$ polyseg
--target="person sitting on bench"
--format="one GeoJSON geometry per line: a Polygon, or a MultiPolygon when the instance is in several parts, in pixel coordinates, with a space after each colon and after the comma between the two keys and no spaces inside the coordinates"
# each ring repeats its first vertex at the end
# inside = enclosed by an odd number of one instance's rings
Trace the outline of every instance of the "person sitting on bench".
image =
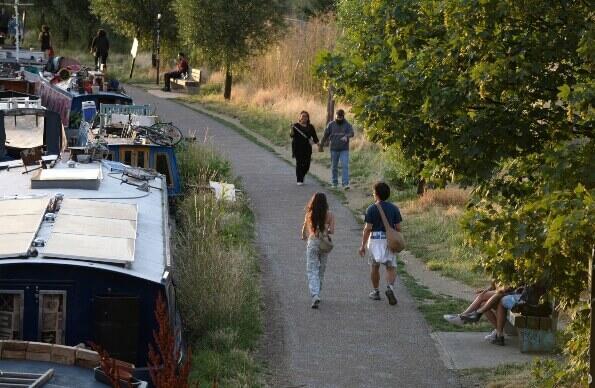
{"type": "Polygon", "coordinates": [[[171,90],[171,78],[181,78],[188,74],[189,69],[188,62],[184,53],[180,52],[178,54],[176,67],[178,68],[174,71],[164,73],[164,88],[161,90],[168,92],[171,90]]]}

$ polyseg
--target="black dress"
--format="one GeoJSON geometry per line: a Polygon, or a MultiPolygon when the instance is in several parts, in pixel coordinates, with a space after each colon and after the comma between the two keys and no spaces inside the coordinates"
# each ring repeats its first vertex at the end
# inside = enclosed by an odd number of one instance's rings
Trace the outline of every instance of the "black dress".
{"type": "Polygon", "coordinates": [[[293,123],[290,134],[292,141],[292,155],[296,160],[296,177],[298,183],[303,183],[305,175],[307,174],[310,167],[312,148],[310,141],[311,139],[314,144],[318,144],[319,141],[314,127],[310,124],[303,126],[298,123],[293,123]]]}

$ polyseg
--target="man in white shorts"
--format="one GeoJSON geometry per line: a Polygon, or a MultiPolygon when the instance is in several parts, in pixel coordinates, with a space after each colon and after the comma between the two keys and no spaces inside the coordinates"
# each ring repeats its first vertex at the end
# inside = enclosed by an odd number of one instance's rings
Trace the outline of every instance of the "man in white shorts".
{"type": "Polygon", "coordinates": [[[401,227],[402,217],[397,206],[387,201],[390,196],[390,188],[385,182],[379,182],[374,185],[374,195],[376,202],[368,207],[365,217],[365,224],[363,232],[362,241],[359,251],[360,255],[364,257],[367,249],[369,253],[369,262],[371,266],[371,280],[373,289],[368,296],[374,300],[381,300],[379,288],[380,276],[380,265],[383,264],[386,269],[387,290],[385,292],[390,305],[395,305],[397,302],[394,291],[394,285],[396,278],[396,253],[390,251],[387,244],[386,231],[380,214],[379,207],[381,207],[386,217],[389,224],[397,231],[401,231],[401,227]]]}

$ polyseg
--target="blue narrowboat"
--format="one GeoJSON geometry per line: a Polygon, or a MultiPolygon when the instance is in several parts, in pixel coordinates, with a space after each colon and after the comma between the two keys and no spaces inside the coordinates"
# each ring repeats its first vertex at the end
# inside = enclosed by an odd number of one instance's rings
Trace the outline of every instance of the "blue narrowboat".
{"type": "MultiPolygon", "coordinates": [[[[112,357],[131,362],[141,369],[147,365],[148,349],[157,326],[154,313],[157,296],[162,293],[167,304],[171,324],[175,331],[176,349],[182,349],[182,326],[175,302],[175,290],[172,278],[173,265],[170,253],[170,229],[167,174],[155,174],[139,178],[139,174],[114,173],[107,162],[74,163],[68,152],[62,152],[58,158],[49,158],[43,169],[24,165],[17,160],[0,160],[0,339],[35,341],[72,346],[94,342],[106,349],[112,357]],[[140,190],[141,183],[149,183],[140,190]]],[[[159,160],[159,147],[148,146],[129,154],[125,145],[114,149],[113,160],[133,158],[145,164],[152,156],[159,160]]],[[[13,135],[9,126],[0,125],[0,141],[10,140],[13,135]]]]}

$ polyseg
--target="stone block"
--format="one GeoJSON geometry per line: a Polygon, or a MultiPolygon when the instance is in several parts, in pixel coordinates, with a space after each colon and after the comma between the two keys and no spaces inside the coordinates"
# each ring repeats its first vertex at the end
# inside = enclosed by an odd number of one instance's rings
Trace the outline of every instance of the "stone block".
{"type": "Polygon", "coordinates": [[[540,317],[528,316],[526,317],[527,321],[527,328],[530,329],[538,330],[540,327],[540,317]]]}
{"type": "Polygon", "coordinates": [[[51,353],[49,352],[44,353],[42,352],[26,352],[26,360],[51,362],[51,353]]]}
{"type": "Polygon", "coordinates": [[[73,365],[75,362],[75,352],[76,352],[75,348],[70,347],[61,345],[53,345],[51,355],[51,361],[54,362],[67,365],[73,365]]]}
{"type": "Polygon", "coordinates": [[[22,360],[26,358],[26,351],[22,350],[9,350],[3,349],[2,354],[2,359],[15,359],[22,360]]]}
{"type": "Polygon", "coordinates": [[[46,353],[50,354],[52,349],[53,345],[49,343],[35,342],[29,342],[27,346],[27,352],[38,353],[46,353]]]}
{"type": "Polygon", "coordinates": [[[3,344],[2,350],[17,351],[25,351],[27,350],[28,342],[24,341],[10,340],[5,340],[3,344]]]}
{"type": "Polygon", "coordinates": [[[85,349],[81,348],[77,348],[75,358],[76,356],[75,364],[80,367],[92,369],[99,365],[100,357],[98,353],[92,350],[85,349]]]}

